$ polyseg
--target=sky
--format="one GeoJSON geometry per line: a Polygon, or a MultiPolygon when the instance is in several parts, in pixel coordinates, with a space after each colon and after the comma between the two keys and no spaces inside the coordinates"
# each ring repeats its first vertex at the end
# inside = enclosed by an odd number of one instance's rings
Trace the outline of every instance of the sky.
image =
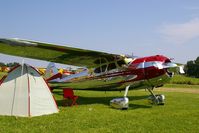
{"type": "MultiPolygon", "coordinates": [[[[0,0],[0,38],[16,38],[32,40],[57,44],[92,50],[100,51],[117,54],[133,54],[140,57],[159,54],[174,58],[174,61],[180,63],[185,63],[189,60],[195,60],[199,55],[199,0],[31,0],[0,0]]],[[[23,58],[18,58],[0,54],[0,62],[11,62],[16,61],[21,62],[23,58]]],[[[37,66],[43,66],[47,64],[47,62],[25,59],[25,62],[37,66]]]]}

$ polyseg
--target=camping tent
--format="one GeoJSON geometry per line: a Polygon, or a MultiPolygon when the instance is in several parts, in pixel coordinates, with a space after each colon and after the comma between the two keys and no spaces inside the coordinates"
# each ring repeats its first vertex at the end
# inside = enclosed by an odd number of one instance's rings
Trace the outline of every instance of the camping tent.
{"type": "Polygon", "coordinates": [[[0,84],[0,115],[22,116],[26,117],[33,116],[38,116],[48,114],[57,113],[58,109],[55,101],[46,82],[45,81],[37,71],[37,70],[30,66],[26,64],[22,65],[20,65],[12,69],[0,84]]]}

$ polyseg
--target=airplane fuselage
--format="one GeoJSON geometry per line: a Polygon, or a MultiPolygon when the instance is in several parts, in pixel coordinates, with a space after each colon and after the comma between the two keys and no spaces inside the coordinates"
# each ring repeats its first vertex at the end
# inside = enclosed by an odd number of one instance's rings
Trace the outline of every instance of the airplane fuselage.
{"type": "Polygon", "coordinates": [[[135,58],[121,63],[121,60],[117,60],[117,59],[110,62],[105,62],[99,65],[99,67],[95,68],[92,70],[88,71],[88,74],[83,76],[76,77],[66,81],[67,85],[75,89],[102,90],[119,90],[124,89],[126,85],[131,85],[131,89],[141,88],[154,87],[159,87],[161,86],[170,80],[173,75],[174,74],[170,72],[169,73],[168,68],[161,67],[164,65],[163,64],[171,63],[170,59],[164,56],[160,55],[157,55],[153,56],[139,58],[135,58]]]}

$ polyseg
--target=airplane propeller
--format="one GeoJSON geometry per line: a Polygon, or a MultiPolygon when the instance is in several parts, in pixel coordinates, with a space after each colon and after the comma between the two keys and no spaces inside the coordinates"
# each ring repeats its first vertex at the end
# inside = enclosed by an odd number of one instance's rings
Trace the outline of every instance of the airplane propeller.
{"type": "Polygon", "coordinates": [[[178,65],[175,63],[171,62],[167,63],[163,63],[163,64],[159,62],[157,62],[153,65],[159,69],[170,68],[178,68],[178,70],[180,74],[184,74],[185,72],[184,71],[184,67],[182,65],[178,65]]]}

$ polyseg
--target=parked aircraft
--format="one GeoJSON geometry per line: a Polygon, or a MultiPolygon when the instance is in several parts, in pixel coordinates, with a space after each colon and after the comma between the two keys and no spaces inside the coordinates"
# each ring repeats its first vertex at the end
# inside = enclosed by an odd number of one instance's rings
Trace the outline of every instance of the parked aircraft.
{"type": "Polygon", "coordinates": [[[98,90],[125,90],[124,98],[114,99],[110,102],[113,104],[117,104],[122,105],[122,108],[128,108],[128,99],[127,97],[128,89],[142,88],[146,88],[152,95],[151,99],[153,103],[158,104],[164,104],[164,95],[156,95],[153,93],[153,89],[162,86],[166,83],[173,77],[174,73],[173,74],[174,69],[178,69],[179,73],[184,73],[183,69],[175,63],[169,58],[162,55],[158,55],[143,57],[135,57],[116,54],[112,54],[103,52],[82,49],[43,43],[34,41],[15,39],[0,39],[0,53],[11,55],[31,58],[49,61],[59,63],[73,65],[78,66],[87,67],[86,73],[77,75],[72,75],[68,77],[65,81],[72,87],[76,84],[80,84],[84,89],[85,82],[87,82],[86,87],[87,89],[98,90]]]}
{"type": "MultiPolygon", "coordinates": [[[[79,72],[75,74],[74,72],[68,71],[62,69],[63,71],[64,72],[59,71],[59,70],[55,65],[55,63],[51,62],[50,62],[47,67],[44,76],[46,80],[46,81],[51,82],[66,82],[70,79],[74,79],[73,78],[82,76],[79,72]]],[[[86,75],[88,74],[87,72],[86,75]]]]}

